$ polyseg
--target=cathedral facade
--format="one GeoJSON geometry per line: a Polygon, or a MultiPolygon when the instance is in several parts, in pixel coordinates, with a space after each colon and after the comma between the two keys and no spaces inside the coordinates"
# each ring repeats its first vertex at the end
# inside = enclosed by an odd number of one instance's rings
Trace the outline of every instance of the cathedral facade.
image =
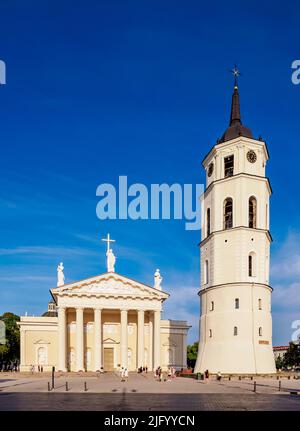
{"type": "Polygon", "coordinates": [[[166,320],[161,319],[162,304],[170,295],[161,289],[161,275],[156,269],[153,287],[116,273],[114,268],[115,260],[112,250],[108,246],[107,255],[107,272],[100,275],[65,285],[62,262],[58,267],[58,286],[50,290],[53,300],[49,304],[48,312],[40,317],[23,316],[20,321],[21,349],[20,371],[30,371],[33,365],[42,367],[47,372],[54,366],[57,371],[84,371],[113,371],[123,368],[133,372],[142,367],[153,370],[160,366],[164,369],[172,366],[178,369],[186,367],[188,325],[186,321],[166,320]]]}
{"type": "Polygon", "coordinates": [[[206,189],[204,193],[204,223],[200,246],[201,253],[200,324],[200,337],[199,348],[195,371],[202,372],[208,369],[212,373],[252,374],[275,373],[275,366],[272,348],[271,287],[269,283],[270,248],[271,236],[269,230],[269,200],[271,193],[271,186],[265,174],[266,164],[269,158],[267,146],[261,138],[255,140],[250,129],[244,126],[241,121],[238,85],[236,79],[232,101],[230,123],[222,137],[205,157],[203,161],[203,166],[206,172],[206,189]]]}

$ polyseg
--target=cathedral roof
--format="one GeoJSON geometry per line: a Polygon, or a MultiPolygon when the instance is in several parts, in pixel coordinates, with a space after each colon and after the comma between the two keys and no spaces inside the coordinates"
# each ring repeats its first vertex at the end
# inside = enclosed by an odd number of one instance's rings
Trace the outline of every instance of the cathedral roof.
{"type": "Polygon", "coordinates": [[[241,120],[240,107],[240,102],[238,88],[237,83],[235,83],[234,90],[232,97],[231,112],[229,126],[225,131],[221,138],[218,142],[219,143],[225,142],[236,138],[242,136],[252,139],[254,138],[250,129],[242,124],[241,120]]]}

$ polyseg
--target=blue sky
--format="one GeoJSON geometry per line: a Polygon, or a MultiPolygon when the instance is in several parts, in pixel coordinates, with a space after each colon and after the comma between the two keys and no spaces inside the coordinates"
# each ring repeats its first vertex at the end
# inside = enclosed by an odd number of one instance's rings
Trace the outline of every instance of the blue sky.
{"type": "Polygon", "coordinates": [[[232,78],[228,71],[236,62],[241,70],[240,89],[243,122],[267,141],[271,157],[267,169],[274,192],[271,202],[271,231],[274,241],[272,245],[271,278],[274,289],[273,302],[274,344],[286,343],[291,337],[291,321],[300,319],[300,228],[299,217],[300,203],[298,198],[300,87],[291,83],[291,62],[300,58],[298,24],[300,5],[296,1],[282,2],[253,1],[246,9],[240,2],[160,1],[26,1],[2,0],[0,7],[0,58],[7,64],[7,85],[0,86],[0,312],[9,311],[39,315],[46,309],[50,288],[56,284],[56,265],[63,260],[67,282],[102,273],[105,269],[105,246],[99,239],[109,231],[116,240],[117,272],[151,284],[156,266],[162,270],[164,289],[172,294],[164,308],[165,317],[186,319],[193,325],[189,341],[196,340],[198,329],[199,249],[200,231],[185,231],[183,221],[100,221],[96,216],[96,187],[102,183],[117,184],[119,175],[127,175],[129,183],[204,183],[201,160],[227,127],[232,89],[232,78]]]}

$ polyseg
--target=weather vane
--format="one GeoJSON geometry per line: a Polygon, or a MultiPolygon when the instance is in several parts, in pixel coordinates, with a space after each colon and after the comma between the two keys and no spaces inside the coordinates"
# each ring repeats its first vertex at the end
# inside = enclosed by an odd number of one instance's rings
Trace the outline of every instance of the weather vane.
{"type": "Polygon", "coordinates": [[[235,64],[233,69],[229,71],[233,74],[234,78],[234,83],[235,87],[238,87],[238,77],[242,75],[238,68],[237,69],[237,65],[235,64]]]}

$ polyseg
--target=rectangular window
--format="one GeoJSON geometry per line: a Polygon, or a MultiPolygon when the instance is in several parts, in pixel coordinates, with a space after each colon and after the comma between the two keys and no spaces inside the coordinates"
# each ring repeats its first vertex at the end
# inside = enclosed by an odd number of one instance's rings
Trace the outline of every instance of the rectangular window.
{"type": "Polygon", "coordinates": [[[211,301],[211,306],[210,311],[214,311],[214,301],[211,301]]]}
{"type": "Polygon", "coordinates": [[[262,310],[262,301],[260,298],[258,301],[258,306],[259,310],[262,310]]]}
{"type": "Polygon", "coordinates": [[[234,155],[230,155],[232,156],[225,157],[224,160],[224,168],[225,178],[232,176],[233,176],[234,170],[234,155]]]}
{"type": "Polygon", "coordinates": [[[236,298],[235,301],[235,309],[239,309],[239,298],[236,298]]]}

